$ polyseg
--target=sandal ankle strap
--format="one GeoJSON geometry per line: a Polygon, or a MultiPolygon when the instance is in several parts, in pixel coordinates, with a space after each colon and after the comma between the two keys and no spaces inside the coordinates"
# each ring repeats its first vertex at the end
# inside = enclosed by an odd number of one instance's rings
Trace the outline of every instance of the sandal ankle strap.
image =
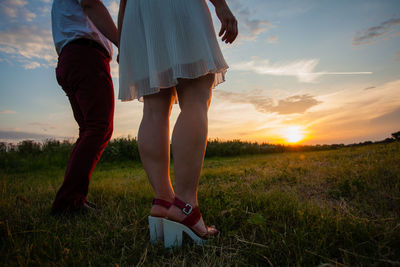
{"type": "Polygon", "coordinates": [[[152,204],[155,205],[159,205],[165,208],[169,209],[172,205],[173,204],[168,201],[160,199],[158,199],[154,198],[152,204]]]}
{"type": "Polygon", "coordinates": [[[181,223],[189,227],[191,227],[195,225],[200,219],[202,215],[198,206],[194,207],[188,203],[186,203],[178,198],[176,196],[172,204],[181,209],[182,213],[183,213],[188,216],[181,222],[181,223]]]}

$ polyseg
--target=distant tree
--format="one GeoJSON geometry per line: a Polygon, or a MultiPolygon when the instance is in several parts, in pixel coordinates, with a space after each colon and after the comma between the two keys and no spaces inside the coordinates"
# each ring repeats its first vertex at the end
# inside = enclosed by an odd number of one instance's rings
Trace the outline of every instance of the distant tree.
{"type": "Polygon", "coordinates": [[[390,143],[395,141],[395,139],[393,138],[386,138],[386,139],[381,142],[384,143],[390,143]]]}
{"type": "Polygon", "coordinates": [[[396,132],[391,134],[394,139],[396,140],[400,140],[400,131],[396,132]]]}
{"type": "Polygon", "coordinates": [[[41,144],[32,140],[26,140],[19,142],[17,146],[18,150],[19,153],[24,154],[39,154],[41,151],[41,144]]]}
{"type": "Polygon", "coordinates": [[[4,142],[0,142],[0,153],[5,153],[7,150],[7,144],[4,142]]]}

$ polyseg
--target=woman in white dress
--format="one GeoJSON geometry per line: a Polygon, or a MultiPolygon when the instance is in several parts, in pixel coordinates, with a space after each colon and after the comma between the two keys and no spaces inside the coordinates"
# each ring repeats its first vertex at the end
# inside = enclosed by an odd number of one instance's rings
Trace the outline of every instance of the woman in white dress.
{"type": "MultiPolygon", "coordinates": [[[[137,99],[144,102],[143,116],[138,135],[138,144],[142,162],[155,193],[155,197],[149,218],[151,242],[163,239],[166,247],[181,244],[182,232],[186,232],[196,243],[201,244],[209,237],[218,234],[216,227],[209,227],[205,225],[198,207],[197,192],[207,139],[208,125],[207,114],[211,98],[212,90],[216,85],[224,81],[224,76],[228,67],[224,59],[217,41],[209,9],[205,0],[121,0],[118,21],[120,34],[119,75],[120,80],[119,99],[126,101],[137,99]],[[181,111],[174,127],[172,137],[172,149],[174,161],[175,184],[173,189],[169,176],[170,154],[169,118],[172,104],[178,101],[181,111]]],[[[224,0],[210,0],[215,7],[217,16],[221,22],[220,36],[225,43],[232,43],[238,34],[237,21],[224,0]]]]}

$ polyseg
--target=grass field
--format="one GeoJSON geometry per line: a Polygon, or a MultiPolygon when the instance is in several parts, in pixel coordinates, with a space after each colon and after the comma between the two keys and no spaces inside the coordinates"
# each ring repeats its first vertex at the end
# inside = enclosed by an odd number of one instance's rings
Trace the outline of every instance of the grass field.
{"type": "Polygon", "coordinates": [[[299,152],[206,159],[199,190],[199,201],[206,222],[217,225],[222,234],[202,248],[186,242],[181,249],[174,251],[165,250],[162,245],[150,246],[147,228],[147,215],[151,206],[152,192],[141,164],[130,162],[104,163],[95,168],[88,198],[102,208],[102,213],[59,219],[49,216],[49,209],[56,191],[62,182],[64,169],[50,166],[46,169],[21,172],[0,169],[0,264],[5,265],[119,266],[144,265],[214,266],[226,265],[249,266],[283,266],[292,265],[309,266],[400,265],[400,141],[389,144],[374,145],[315,152],[299,152]]]}

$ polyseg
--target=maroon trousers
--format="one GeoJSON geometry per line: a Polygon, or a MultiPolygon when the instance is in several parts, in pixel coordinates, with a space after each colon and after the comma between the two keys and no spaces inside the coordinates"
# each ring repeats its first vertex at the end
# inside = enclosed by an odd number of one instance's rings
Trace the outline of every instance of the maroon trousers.
{"type": "Polygon", "coordinates": [[[68,211],[78,209],[86,202],[91,175],[102,153],[111,137],[113,129],[114,101],[114,93],[112,80],[110,74],[109,57],[104,52],[89,44],[80,44],[70,43],[65,46],[60,54],[56,71],[57,80],[67,95],[69,99],[73,112],[74,117],[79,126],[79,136],[70,156],[63,183],[57,194],[52,207],[52,211],[68,211]]]}

